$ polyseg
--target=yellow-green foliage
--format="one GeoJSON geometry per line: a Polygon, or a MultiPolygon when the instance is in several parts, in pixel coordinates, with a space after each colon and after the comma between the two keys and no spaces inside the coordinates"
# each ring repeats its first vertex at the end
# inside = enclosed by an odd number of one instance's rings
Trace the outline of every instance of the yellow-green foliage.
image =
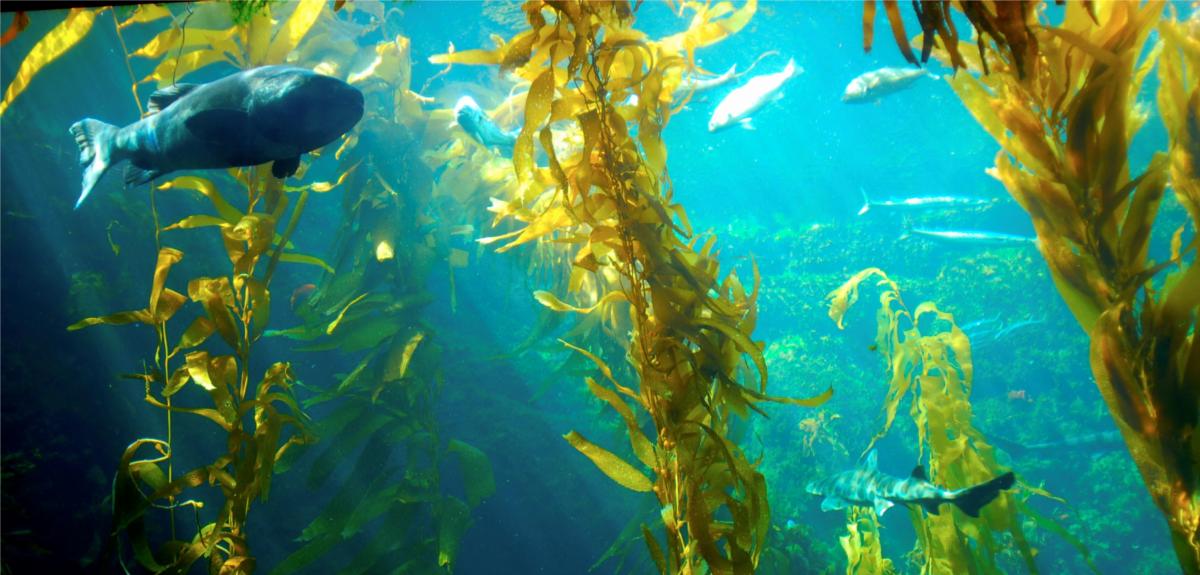
{"type": "Polygon", "coordinates": [[[294,310],[305,323],[273,334],[304,342],[306,351],[336,350],[355,359],[357,364],[335,384],[310,386],[318,394],[305,402],[306,408],[324,403],[333,409],[316,427],[323,439],[308,474],[308,489],[327,489],[338,468],[351,470],[326,507],[299,534],[300,547],[271,572],[277,575],[305,571],[331,549],[344,544],[365,546],[345,568],[351,573],[398,569],[441,573],[453,568],[473,508],[496,491],[490,463],[483,452],[459,440],[442,441],[433,415],[442,383],[441,348],[432,329],[422,319],[424,307],[435,299],[426,286],[434,266],[447,265],[450,271],[468,265],[469,253],[448,245],[449,236],[470,231],[450,222],[472,219],[470,204],[480,206],[503,180],[482,169],[488,162],[486,149],[467,154],[464,143],[445,129],[450,120],[446,110],[427,113],[420,109],[421,97],[410,90],[411,66],[408,39],[400,35],[372,45],[358,46],[333,31],[320,30],[300,53],[317,61],[316,69],[350,82],[364,91],[369,113],[336,153],[343,181],[342,225],[335,239],[334,273],[324,277],[309,299],[294,310]],[[457,459],[462,469],[466,501],[443,491],[440,470],[446,457],[457,459]],[[448,209],[435,218],[437,204],[448,209]],[[406,453],[402,461],[393,460],[394,453],[406,453]],[[358,455],[347,463],[347,453],[358,455]]]}
{"type": "MultiPolygon", "coordinates": [[[[875,267],[860,272],[828,296],[830,316],[841,329],[846,312],[857,300],[860,284],[875,276],[881,289],[877,319],[876,347],[887,362],[888,390],[884,404],[885,422],[866,448],[867,452],[889,432],[904,398],[911,397],[910,413],[918,433],[918,457],[923,460],[928,451],[930,481],[954,489],[983,483],[1003,473],[994,449],[973,425],[970,398],[973,375],[970,344],[965,333],[959,329],[952,316],[928,301],[910,311],[901,298],[899,286],[875,267]]],[[[911,509],[922,573],[1003,573],[997,559],[1012,542],[1031,572],[1037,572],[1033,550],[1022,530],[1022,513],[1061,534],[1081,551],[1090,566],[1090,558],[1081,544],[1036,514],[1024,501],[1032,494],[1050,497],[1045,491],[1021,485],[1025,493],[1006,491],[982,509],[979,519],[972,519],[958,511],[930,515],[911,509]]],[[[849,543],[843,539],[853,573],[882,573],[888,566],[875,558],[878,548],[869,544],[879,525],[873,516],[851,511],[849,543]]]]}
{"type": "Polygon", "coordinates": [[[958,74],[949,82],[974,117],[1002,147],[991,172],[1029,214],[1038,236],[1039,246],[1061,295],[1091,340],[1091,361],[1096,384],[1121,432],[1156,504],[1166,517],[1181,564],[1185,572],[1200,572],[1200,393],[1191,382],[1200,381],[1200,351],[1194,347],[1200,292],[1200,269],[1195,264],[1195,236],[1200,220],[1200,181],[1196,135],[1200,129],[1200,50],[1194,22],[1162,21],[1165,1],[1143,2],[1069,2],[1058,25],[1039,21],[1044,13],[1035,2],[961,3],[961,7],[979,32],[979,55],[957,51],[956,40],[938,30],[941,46],[933,51],[942,61],[986,75],[958,74]],[[1169,139],[1169,150],[1156,154],[1141,174],[1130,174],[1129,145],[1149,117],[1136,100],[1144,80],[1157,67],[1159,81],[1158,108],[1169,139]],[[1149,258],[1150,238],[1168,182],[1190,217],[1190,241],[1184,225],[1173,231],[1171,258],[1157,263],[1149,258]],[[1146,51],[1146,41],[1157,28],[1160,43],[1146,51]]]}
{"type": "MultiPolygon", "coordinates": [[[[158,190],[191,190],[207,197],[215,213],[196,213],[163,227],[155,214],[154,232],[159,248],[147,308],[80,320],[70,330],[101,324],[143,323],[155,327],[156,345],[151,369],[132,377],[145,381],[147,403],[166,411],[167,439],[138,439],[128,447],[118,467],[113,491],[114,537],[125,535],[140,566],[154,573],[185,573],[199,559],[207,559],[211,573],[250,573],[255,565],[244,528],[253,501],[267,498],[277,463],[293,446],[313,441],[307,417],[291,393],[295,378],[288,363],[275,362],[257,384],[252,384],[249,369],[252,350],[269,323],[270,281],[280,260],[328,267],[319,259],[287,250],[309,190],[332,189],[332,184],[303,185],[297,206],[288,213],[290,201],[281,182],[261,168],[229,171],[237,184],[232,190],[204,178],[184,175],[161,185],[158,190]],[[168,287],[172,270],[184,259],[183,251],[161,245],[166,231],[211,228],[222,243],[230,265],[223,275],[190,278],[185,295],[168,287]],[[216,424],[228,435],[227,450],[207,464],[176,476],[173,463],[177,440],[173,435],[173,413],[195,414],[216,424]],[[223,498],[214,521],[200,525],[202,501],[178,501],[188,490],[206,484],[218,486],[223,498]],[[168,509],[171,531],[168,539],[155,549],[146,530],[146,515],[153,509],[168,509]],[[199,314],[183,332],[171,335],[168,323],[189,301],[197,304],[199,314]],[[177,535],[176,508],[192,507],[195,529],[191,537],[177,535]],[[211,400],[211,407],[186,407],[195,387],[211,400]],[[216,334],[231,353],[198,349],[216,334]],[[235,191],[245,195],[244,209],[236,207],[225,197],[235,191]],[[157,453],[151,459],[135,459],[148,449],[157,453]],[[281,235],[276,233],[279,222],[288,222],[281,235]],[[171,365],[183,353],[182,364],[171,365]]],[[[154,72],[144,80],[165,83],[213,62],[228,61],[242,67],[284,62],[324,9],[323,2],[311,1],[292,5],[289,16],[275,23],[267,12],[256,13],[249,23],[220,30],[198,30],[183,44],[181,29],[170,27],[128,57],[159,59],[154,72]]],[[[139,7],[125,22],[113,21],[118,29],[164,20],[171,15],[165,8],[148,5],[139,7]]],[[[32,61],[48,57],[35,49],[32,61]]],[[[79,20],[75,10],[64,24],[79,20]]]]}
{"type": "Polygon", "coordinates": [[[761,344],[750,339],[756,320],[757,275],[749,294],[734,272],[721,277],[713,237],[694,236],[682,207],[674,203],[661,133],[676,104],[671,97],[684,71],[692,68],[694,49],[716,42],[744,27],[757,7],[753,0],[743,5],[685,3],[695,14],[687,31],[655,41],[632,27],[633,6],[625,2],[528,2],[524,8],[530,28],[490,50],[468,50],[430,58],[435,63],[495,64],[531,82],[524,104],[525,119],[512,156],[518,185],[513,197],[493,201],[497,219],[515,219],[526,226],[483,242],[504,242],[498,252],[533,242],[548,244],[569,258],[570,270],[560,287],[576,304],[548,291],[534,294],[545,307],[559,312],[598,316],[622,347],[638,381],[633,387],[619,381],[605,361],[580,347],[566,344],[592,360],[603,375],[602,384],[588,378],[588,389],[623,418],[636,462],[631,463],[573,431],[565,438],[619,485],[635,491],[652,491],[660,503],[662,542],[643,524],[643,536],[659,573],[750,573],[763,550],[769,525],[765,480],[728,435],[731,415],[747,415],[760,400],[816,405],[830,394],[804,401],[765,396],[767,375],[761,344]],[[657,436],[647,438],[638,422],[639,412],[648,415],[657,436]],[[546,168],[535,163],[535,142],[548,157],[546,168]],[[636,94],[637,106],[620,104],[636,94]]]}

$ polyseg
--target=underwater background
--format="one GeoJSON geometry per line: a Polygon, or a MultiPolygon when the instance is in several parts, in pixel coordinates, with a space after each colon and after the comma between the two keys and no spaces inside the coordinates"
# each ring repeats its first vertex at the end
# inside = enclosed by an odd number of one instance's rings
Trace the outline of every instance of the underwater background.
{"type": "MultiPolygon", "coordinates": [[[[596,364],[558,341],[590,349],[628,384],[635,379],[619,344],[602,343],[605,327],[551,311],[537,293],[567,285],[552,246],[525,244],[504,252],[476,240],[520,229],[486,211],[490,199],[512,190],[510,150],[481,146],[452,124],[455,101],[469,95],[490,111],[525,89],[493,66],[431,64],[430,56],[493,46],[493,35],[509,39],[528,28],[518,4],[421,1],[383,4],[326,2],[289,62],[311,68],[327,54],[345,54],[348,62],[400,45],[398,59],[370,69],[389,88],[367,93],[367,111],[344,157],[333,142],[287,185],[327,182],[325,189],[283,191],[304,208],[287,250],[321,260],[271,262],[270,292],[256,337],[237,339],[252,385],[277,361],[290,362],[290,389],[309,416],[310,443],[276,463],[269,496],[256,500],[241,529],[258,572],[656,573],[639,527],[660,522],[655,493],[616,484],[563,435],[574,431],[632,461],[626,424],[584,381],[606,382],[596,364]],[[361,395],[337,395],[368,377],[375,374],[361,395]],[[304,50],[318,40],[336,48],[304,50]]],[[[754,116],[753,127],[709,132],[706,121],[722,98],[745,79],[692,95],[662,131],[674,201],[686,207],[691,230],[718,236],[721,261],[750,288],[754,265],[761,276],[754,341],[762,341],[772,396],[809,398],[833,388],[832,398],[814,407],[762,402],[762,416],[732,417],[725,432],[764,477],[770,512],[758,573],[829,573],[847,571],[846,517],[806,492],[806,483],[854,467],[869,443],[877,449],[880,471],[903,477],[922,460],[909,398],[901,401],[895,425],[877,442],[892,377],[877,338],[875,281],[863,282],[860,301],[835,323],[826,298],[862,269],[876,267],[898,285],[908,305],[934,301],[970,340],[973,382],[969,383],[970,422],[995,445],[999,464],[1016,472],[1036,519],[1019,516],[1040,573],[1172,573],[1179,569],[1168,532],[1093,380],[1087,334],[1079,328],[1033,242],[997,245],[939,241],[912,230],[975,230],[1034,237],[1030,218],[987,170],[999,147],[944,81],[954,71],[930,60],[934,75],[872,103],[843,103],[845,85],[864,72],[905,63],[881,26],[872,52],[862,52],[862,3],[764,1],[737,33],[696,51],[695,64],[715,73],[757,62],[750,76],[781,71],[790,58],[804,70],[754,116]],[[860,215],[865,193],[871,200],[950,195],[992,200],[976,206],[908,210],[875,205],[860,215]]],[[[210,226],[155,232],[158,227],[222,207],[179,183],[178,192],[123,186],[117,169],[102,180],[85,205],[73,210],[82,171],[69,125],[88,116],[123,126],[135,121],[156,80],[139,85],[135,104],[129,80],[159,73],[155,68],[210,41],[206,32],[265,18],[279,27],[305,3],[169,4],[164,15],[116,27],[140,14],[129,6],[100,11],[79,43],[44,67],[0,117],[0,357],[4,573],[143,572],[128,534],[113,540],[114,516],[149,533],[155,547],[177,529],[185,543],[220,510],[222,493],[207,476],[178,498],[206,501],[204,508],[122,510],[122,479],[114,480],[133,440],[173,436],[174,474],[206,465],[232,441],[209,418],[176,412],[169,432],[164,410],[146,403],[147,391],[174,376],[155,372],[157,327],[143,324],[66,330],[78,321],[144,305],[163,244],[183,252],[166,285],[201,303],[186,278],[230,276],[231,255],[210,226]],[[150,58],[125,55],[158,40],[164,44],[150,58]]],[[[29,25],[0,51],[0,83],[8,88],[37,42],[67,18],[67,10],[29,11],[29,25]]],[[[913,517],[899,508],[879,518],[878,541],[899,572],[919,573],[913,517]]],[[[1154,106],[1159,79],[1151,73],[1137,96],[1152,116],[1128,150],[1131,170],[1142,170],[1169,142],[1154,106]]],[[[215,182],[238,213],[260,173],[211,170],[169,173],[153,185],[191,175],[215,182]]],[[[1193,239],[1185,209],[1168,193],[1149,244],[1152,258],[1167,259],[1176,227],[1193,239]]],[[[689,27],[675,5],[647,2],[636,10],[636,29],[658,39],[689,27]]],[[[1030,566],[1007,531],[987,543],[994,563],[980,572],[1027,572],[1030,566]]],[[[187,82],[208,82],[237,71],[227,60],[186,73],[187,82]]],[[[188,406],[206,406],[204,389],[187,384],[175,398],[188,406]]],[[[518,113],[494,117],[505,130],[521,129],[518,113]]],[[[1185,21],[1196,7],[1179,1],[1167,7],[1185,21]]],[[[219,333],[195,349],[224,353],[219,333]]],[[[172,322],[165,333],[177,339],[191,319],[172,322]]],[[[17,14],[5,11],[0,27],[7,29],[17,14]]],[[[190,319],[209,307],[185,305],[190,319]]],[[[1064,8],[1047,6],[1052,21],[1064,8]]]]}

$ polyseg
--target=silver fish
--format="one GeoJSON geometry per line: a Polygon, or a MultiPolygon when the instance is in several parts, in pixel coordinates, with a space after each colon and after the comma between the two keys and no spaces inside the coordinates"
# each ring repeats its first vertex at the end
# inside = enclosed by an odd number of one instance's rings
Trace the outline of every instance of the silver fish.
{"type": "Polygon", "coordinates": [[[842,472],[821,480],[808,483],[806,489],[809,494],[826,496],[821,504],[822,511],[840,510],[850,506],[872,507],[879,516],[896,504],[919,505],[931,514],[938,514],[940,504],[952,503],[969,516],[977,517],[981,508],[996,498],[1001,491],[1012,487],[1016,478],[1011,471],[974,486],[952,490],[934,484],[928,481],[924,468],[918,465],[907,479],[882,473],[877,468],[877,456],[875,450],[870,450],[863,463],[854,469],[842,472]]]}
{"type": "Polygon", "coordinates": [[[976,207],[994,204],[996,200],[989,198],[944,195],[940,196],[924,196],[904,198],[877,200],[871,200],[863,189],[859,188],[863,199],[863,205],[858,212],[860,216],[866,214],[872,207],[885,208],[910,208],[914,209],[931,208],[976,207]]]}
{"type": "Polygon", "coordinates": [[[895,68],[887,67],[865,73],[853,79],[844,90],[842,101],[846,103],[861,103],[875,101],[883,97],[910,87],[916,81],[927,76],[933,79],[940,78],[923,68],[914,69],[910,68],[895,68]]]}
{"type": "Polygon", "coordinates": [[[736,64],[729,68],[726,72],[717,76],[684,75],[678,87],[673,91],[673,97],[677,99],[682,97],[690,92],[697,94],[727,84],[736,78],[736,64]]]}
{"type": "Polygon", "coordinates": [[[708,132],[715,132],[737,123],[746,129],[753,129],[751,116],[769,102],[781,98],[784,85],[791,79],[803,72],[803,68],[797,67],[793,60],[789,60],[783,71],[777,73],[755,76],[742,85],[734,89],[719,102],[712,115],[708,124],[708,132]]]}
{"type": "Polygon", "coordinates": [[[126,185],[142,184],[175,170],[241,167],[273,162],[272,173],[280,179],[295,173],[302,154],[328,144],[355,126],[363,114],[363,93],[342,81],[305,69],[287,66],[266,66],[236,73],[206,84],[177,84],[154,92],[148,101],[149,116],[122,128],[89,118],[75,123],[70,129],[80,149],[80,163],[85,167],[81,193],[75,207],[79,207],[109,168],[125,159],[131,162],[125,173],[126,185]]]}
{"type": "Polygon", "coordinates": [[[1010,234],[984,231],[956,230],[945,230],[914,228],[908,228],[905,234],[901,236],[901,240],[914,234],[950,243],[983,246],[1012,246],[1032,244],[1037,244],[1037,238],[1010,234]]]}

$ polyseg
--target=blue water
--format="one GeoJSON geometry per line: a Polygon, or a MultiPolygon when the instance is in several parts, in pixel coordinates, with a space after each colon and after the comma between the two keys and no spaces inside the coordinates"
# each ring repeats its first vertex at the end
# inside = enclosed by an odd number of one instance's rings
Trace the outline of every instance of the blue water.
{"type": "MultiPolygon", "coordinates": [[[[875,198],[952,194],[997,199],[992,208],[917,213],[912,225],[1033,235],[1028,218],[984,170],[992,165],[998,147],[970,116],[944,81],[926,79],[875,104],[842,104],[843,87],[860,72],[904,63],[880,18],[873,52],[861,52],[861,4],[791,2],[764,4],[745,31],[697,54],[698,63],[712,72],[744,67],[769,50],[753,73],[775,73],[791,58],[805,70],[787,86],[784,97],[755,114],[755,130],[706,131],[708,117],[728,86],[692,101],[664,131],[676,201],[686,206],[695,229],[718,235],[722,261],[748,279],[751,254],[764,276],[756,340],[766,341],[774,394],[804,396],[835,386],[835,397],[818,411],[775,405],[740,431],[744,450],[758,456],[770,487],[774,544],[792,557],[791,572],[842,572],[845,563],[837,539],[846,525],[842,513],[823,513],[802,487],[812,477],[849,468],[878,427],[886,386],[885,365],[869,345],[874,341],[876,293],[867,288],[841,332],[827,316],[822,297],[863,267],[879,266],[900,283],[909,306],[933,299],[962,325],[995,317],[1033,323],[1003,336],[977,331],[973,403],[977,428],[1025,444],[1115,429],[1091,378],[1085,336],[1063,304],[1035,247],[948,246],[905,235],[903,214],[878,208],[858,217],[862,189],[875,198]],[[837,443],[821,441],[805,454],[798,424],[824,410],[837,443]]],[[[143,403],[143,387],[119,375],[139,371],[155,337],[148,327],[93,328],[68,334],[65,327],[83,317],[144,306],[155,248],[145,189],[122,190],[118,173],[108,175],[82,210],[71,210],[80,187],[77,149],[66,127],[86,116],[124,125],[138,118],[121,49],[107,12],[81,43],[41,73],[3,116],[0,164],[0,338],[3,346],[0,427],[4,457],[3,560],[15,573],[75,572],[99,554],[109,528],[108,496],[117,459],[131,440],[165,434],[161,412],[143,403]]],[[[585,573],[633,518],[655,524],[653,501],[617,487],[559,437],[573,428],[607,445],[624,445],[615,416],[592,400],[576,375],[546,385],[545,376],[566,355],[550,341],[519,357],[501,357],[528,333],[539,311],[528,293],[545,287],[505,255],[483,251],[455,275],[456,307],[451,309],[446,271],[431,274],[432,303],[425,318],[441,339],[446,380],[434,414],[442,436],[466,441],[488,454],[495,472],[496,493],[472,512],[472,524],[460,545],[458,573],[585,573]]],[[[1165,573],[1175,568],[1167,532],[1123,446],[1015,456],[1009,461],[1027,484],[1043,486],[1070,505],[1043,500],[1036,504],[1086,543],[1103,573],[1165,573]]],[[[441,70],[425,60],[452,42],[459,49],[491,46],[488,34],[514,32],[480,17],[478,3],[416,2],[388,21],[412,42],[414,90],[441,70]]],[[[263,574],[296,548],[295,538],[333,493],[307,491],[302,472],[277,477],[270,500],[256,504],[247,529],[263,574]]],[[[301,251],[327,256],[341,226],[341,192],[313,196],[295,243],[301,251]]],[[[296,352],[284,339],[266,339],[255,354],[292,360],[300,380],[325,385],[355,366],[350,357],[296,352]]],[[[467,89],[480,99],[507,91],[492,68],[458,66],[429,85],[435,108],[448,108],[467,89]]],[[[916,463],[915,434],[904,402],[898,423],[880,447],[880,468],[902,476],[916,463]]],[[[22,59],[63,13],[34,12],[31,26],[1,52],[0,81],[8,87],[22,59]]],[[[272,327],[295,325],[286,294],[321,277],[314,267],[283,266],[273,282],[272,327]]],[[[1037,563],[1044,573],[1088,573],[1078,553],[1052,534],[1036,531],[1037,563]]],[[[885,551],[901,568],[915,537],[907,513],[894,511],[883,517],[885,551]]],[[[178,454],[184,467],[222,445],[209,426],[184,421],[174,432],[196,451],[178,454]]],[[[225,257],[206,235],[174,232],[167,242],[187,252],[189,266],[225,257]]],[[[686,26],[661,4],[644,4],[637,25],[653,38],[686,26]]],[[[1152,117],[1132,150],[1135,167],[1166,146],[1161,124],[1152,117]]],[[[634,539],[622,567],[631,574],[652,572],[644,547],[634,539]]],[[[159,194],[162,219],[198,209],[193,199],[159,194]]],[[[125,31],[125,44],[139,47],[165,26],[162,22],[125,31]]],[[[1172,230],[1185,219],[1177,203],[1165,201],[1162,229],[1172,230]]],[[[317,572],[352,560],[356,546],[336,550],[317,572]]],[[[213,80],[234,70],[217,66],[187,77],[192,83],[213,80]]],[[[335,165],[325,158],[310,171],[313,180],[328,179],[335,165]]],[[[446,490],[459,489],[461,477],[451,468],[444,478],[446,490]]],[[[615,572],[619,558],[597,566],[597,573],[615,572]]],[[[1024,565],[1008,556],[1002,566],[1022,573],[1024,565]]],[[[1155,236],[1154,250],[1161,254],[1168,238],[1155,236]]],[[[1153,99],[1153,77],[1141,97],[1153,99]]]]}

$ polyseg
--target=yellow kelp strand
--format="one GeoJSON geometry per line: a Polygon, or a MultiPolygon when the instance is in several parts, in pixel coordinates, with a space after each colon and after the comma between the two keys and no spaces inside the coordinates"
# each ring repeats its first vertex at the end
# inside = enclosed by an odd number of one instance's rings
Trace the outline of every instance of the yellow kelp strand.
{"type": "Polygon", "coordinates": [[[45,67],[61,56],[86,36],[94,23],[97,14],[105,9],[93,10],[74,8],[69,11],[65,19],[37,42],[31,51],[21,63],[14,78],[5,91],[3,99],[0,103],[0,116],[4,113],[15,99],[24,91],[35,76],[45,67]]]}

